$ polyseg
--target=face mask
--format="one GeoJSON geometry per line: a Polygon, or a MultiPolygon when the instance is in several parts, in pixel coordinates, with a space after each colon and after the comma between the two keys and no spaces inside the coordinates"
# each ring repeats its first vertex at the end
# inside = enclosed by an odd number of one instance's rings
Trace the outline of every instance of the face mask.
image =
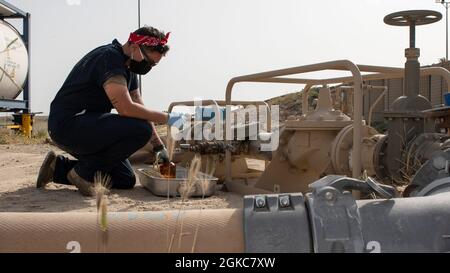
{"type": "MultiPolygon", "coordinates": [[[[147,74],[150,70],[151,70],[152,66],[144,57],[143,60],[139,62],[134,60],[133,57],[133,52],[131,55],[130,65],[129,63],[129,70],[134,73],[141,75],[147,74]]],[[[142,50],[141,53],[142,55],[142,50]]]]}

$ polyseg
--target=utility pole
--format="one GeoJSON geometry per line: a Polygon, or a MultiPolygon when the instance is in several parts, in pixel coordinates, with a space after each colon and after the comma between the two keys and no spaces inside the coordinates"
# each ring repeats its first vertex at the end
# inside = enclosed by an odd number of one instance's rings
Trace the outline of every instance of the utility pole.
{"type": "MultiPolygon", "coordinates": [[[[138,28],[142,27],[141,26],[141,2],[142,1],[138,0],[138,28]]],[[[141,97],[142,95],[142,76],[140,75],[138,76],[139,86],[139,90],[141,97]]]]}
{"type": "Polygon", "coordinates": [[[440,0],[436,0],[436,3],[440,3],[441,4],[445,7],[446,11],[446,61],[448,61],[448,10],[450,2],[450,1],[440,0]]]}

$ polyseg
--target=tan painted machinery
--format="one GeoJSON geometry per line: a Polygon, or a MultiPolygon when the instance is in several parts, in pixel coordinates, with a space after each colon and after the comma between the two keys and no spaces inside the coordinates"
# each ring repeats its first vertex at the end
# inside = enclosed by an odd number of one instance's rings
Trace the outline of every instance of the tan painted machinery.
{"type": "MultiPolygon", "coordinates": [[[[235,135],[233,139],[209,141],[201,139],[179,142],[177,146],[183,151],[190,150],[189,155],[184,153],[184,161],[188,163],[195,151],[200,154],[219,167],[214,175],[222,177],[228,190],[245,194],[277,192],[309,192],[309,184],[327,175],[334,174],[360,178],[364,171],[369,175],[389,184],[407,184],[418,168],[431,157],[432,152],[440,149],[447,137],[437,133],[435,126],[444,115],[436,116],[428,100],[419,94],[419,79],[421,75],[438,75],[450,84],[450,74],[446,69],[434,67],[421,68],[418,61],[419,49],[415,48],[415,26],[434,22],[442,18],[439,13],[432,11],[407,11],[388,15],[385,19],[386,23],[392,25],[404,25],[410,27],[410,47],[404,51],[407,61],[404,68],[358,65],[346,60],[336,61],[272,71],[233,78],[228,84],[226,92],[226,100],[219,103],[212,101],[214,112],[219,112],[220,106],[225,106],[226,123],[219,129],[224,131],[227,137],[235,135]],[[244,138],[238,139],[236,133],[232,134],[238,127],[246,126],[245,132],[251,132],[252,123],[231,124],[233,119],[232,115],[239,115],[239,110],[231,111],[236,104],[243,106],[249,105],[256,102],[232,102],[231,97],[234,85],[241,82],[306,84],[302,96],[302,116],[288,118],[280,128],[272,127],[272,134],[279,133],[279,144],[275,150],[269,152],[260,150],[264,142],[258,134],[256,139],[247,133],[244,138]],[[369,80],[383,79],[404,78],[406,92],[392,104],[391,110],[385,113],[389,126],[387,135],[381,134],[375,129],[367,124],[362,115],[363,91],[379,89],[386,91],[387,86],[372,86],[364,83],[369,80]],[[337,85],[334,89],[351,89],[353,105],[345,111],[353,114],[353,120],[341,111],[333,108],[334,105],[342,105],[341,101],[332,101],[328,85],[337,85]],[[288,76],[324,70],[339,70],[351,72],[352,76],[327,79],[313,79],[288,77],[288,76]],[[261,172],[248,171],[246,158],[266,159],[265,169],[261,172]],[[309,90],[315,86],[321,86],[315,111],[309,111],[308,98],[309,90]]],[[[171,104],[168,111],[180,104],[193,106],[195,102],[180,102],[171,104]]],[[[368,121],[370,125],[373,108],[382,99],[381,95],[370,110],[368,121]]],[[[257,106],[267,107],[270,117],[271,107],[258,101],[257,106]]],[[[213,121],[218,122],[222,117],[218,114],[213,121]]]]}

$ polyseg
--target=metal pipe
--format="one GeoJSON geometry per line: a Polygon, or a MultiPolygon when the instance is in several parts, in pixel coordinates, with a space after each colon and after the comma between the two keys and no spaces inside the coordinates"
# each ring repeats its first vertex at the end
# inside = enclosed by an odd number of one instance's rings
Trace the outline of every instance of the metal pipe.
{"type": "MultiPolygon", "coordinates": [[[[338,86],[336,89],[336,91],[340,93],[343,90],[352,90],[354,89],[353,86],[338,86]]],[[[343,113],[344,111],[342,105],[343,105],[341,101],[340,103],[341,109],[340,109],[343,113]]],[[[350,116],[353,117],[354,113],[353,115],[353,109],[350,116]]],[[[353,101],[350,105],[352,106],[350,107],[353,107],[353,103],[354,105],[353,101]]],[[[339,98],[338,96],[340,95],[338,95],[337,98],[339,98]]]]}
{"type": "Polygon", "coordinates": [[[387,73],[391,73],[400,72],[404,70],[405,69],[401,67],[397,67],[379,66],[367,65],[361,64],[357,64],[357,65],[361,72],[370,72],[387,73]]]}
{"type": "Polygon", "coordinates": [[[411,21],[410,23],[409,34],[410,34],[409,39],[409,47],[411,48],[415,48],[415,21],[411,21]]]}
{"type": "Polygon", "coordinates": [[[141,26],[141,0],[138,0],[138,28],[142,27],[141,26]]]}
{"type": "Polygon", "coordinates": [[[341,97],[342,93],[342,90],[340,88],[336,88],[335,97],[334,106],[336,106],[335,110],[336,109],[338,109],[342,112],[344,112],[343,109],[343,105],[342,101],[343,102],[341,97]]]}
{"type": "Polygon", "coordinates": [[[96,213],[0,213],[0,252],[68,252],[75,250],[83,252],[156,252],[160,253],[175,252],[201,252],[220,252],[235,253],[244,252],[243,214],[241,209],[218,209],[216,210],[201,210],[130,212],[116,212],[108,214],[108,232],[102,232],[98,226],[96,213]]]}
{"type": "MultiPolygon", "coordinates": [[[[404,69],[402,68],[395,71],[377,74],[362,75],[362,80],[365,81],[371,80],[394,79],[399,79],[404,78],[404,69]]],[[[431,75],[440,76],[444,78],[446,82],[450,84],[450,72],[444,68],[440,67],[426,67],[420,69],[420,76],[427,76],[431,75]]],[[[342,77],[338,78],[331,78],[320,82],[323,83],[330,84],[333,83],[344,83],[348,84],[352,82],[353,77],[342,77]]]]}
{"type": "MultiPolygon", "coordinates": [[[[362,75],[362,80],[365,81],[374,80],[378,80],[390,78],[398,78],[403,77],[402,71],[401,73],[397,73],[387,74],[384,73],[376,74],[362,75]]],[[[348,84],[352,83],[353,79],[352,77],[340,77],[338,78],[332,78],[322,81],[322,83],[327,84],[340,83],[344,84],[348,84]]]]}
{"type": "Polygon", "coordinates": [[[426,68],[422,68],[421,71],[421,76],[433,75],[440,76],[444,78],[448,86],[450,86],[450,71],[442,67],[428,67],[426,68]]]}
{"type": "MultiPolygon", "coordinates": [[[[369,109],[368,122],[368,126],[371,126],[372,116],[373,111],[376,106],[381,100],[384,97],[388,90],[386,86],[380,87],[382,86],[378,86],[384,90],[382,93],[375,101],[371,106],[369,109]]],[[[371,86],[372,89],[379,89],[373,87],[379,87],[377,86],[371,86]]]]}
{"type": "Polygon", "coordinates": [[[448,61],[448,10],[450,2],[446,2],[445,0],[441,0],[440,3],[445,7],[446,11],[446,61],[448,61]]]}
{"type": "MultiPolygon", "coordinates": [[[[240,81],[243,82],[279,82],[283,81],[283,78],[274,78],[280,76],[280,73],[291,74],[303,73],[305,70],[312,69],[317,69],[317,66],[311,65],[308,66],[285,69],[262,73],[233,78],[227,85],[227,92],[230,96],[229,100],[231,101],[231,90],[235,83],[240,81]],[[268,78],[257,78],[265,75],[268,78]]],[[[362,80],[382,79],[391,78],[402,78],[404,70],[403,68],[363,65],[358,65],[361,71],[370,72],[376,72],[381,74],[361,75],[362,80]]],[[[439,75],[445,78],[448,83],[450,83],[450,72],[440,67],[421,68],[421,75],[439,75]]],[[[308,113],[308,108],[307,98],[308,96],[309,90],[313,85],[308,83],[305,87],[303,95],[302,113],[308,113]]],[[[228,151],[226,154],[226,180],[231,181],[231,155],[228,151]]],[[[335,83],[342,82],[353,82],[354,77],[340,77],[342,78],[326,79],[335,83]]],[[[362,106],[362,95],[354,94],[354,103],[355,105],[358,101],[357,97],[360,97],[361,108],[362,106]]],[[[226,129],[231,128],[231,124],[226,124],[225,132],[226,130],[227,138],[231,136],[231,132],[226,129]]],[[[179,102],[177,103],[172,103],[169,107],[169,113],[175,104],[188,104],[188,102],[179,102]]],[[[341,70],[344,68],[332,64],[333,69],[341,70]]],[[[304,79],[289,79],[289,81],[299,80],[299,82],[304,83],[304,79]]],[[[220,100],[220,105],[229,105],[226,99],[223,104],[220,100]]],[[[311,80],[314,82],[320,82],[320,80],[311,80]]],[[[230,106],[227,112],[232,111],[230,106]]],[[[361,123],[362,121],[362,108],[361,110],[361,123]]],[[[227,116],[226,122],[230,119],[227,116]]],[[[359,173],[355,169],[354,173],[359,173]]],[[[357,147],[358,145],[358,141],[356,141],[357,147]]]]}
{"type": "Polygon", "coordinates": [[[0,4],[13,11],[18,15],[7,16],[7,17],[12,18],[22,18],[27,17],[27,13],[23,11],[15,6],[3,0],[0,0],[0,4]]]}
{"type": "Polygon", "coordinates": [[[248,246],[257,243],[260,247],[255,251],[264,252],[279,248],[278,244],[301,238],[311,238],[311,245],[307,241],[305,251],[326,252],[449,252],[450,220],[450,192],[441,191],[433,195],[419,197],[367,200],[355,200],[333,187],[324,187],[307,194],[303,200],[308,204],[301,213],[285,218],[279,216],[293,211],[279,208],[279,204],[258,210],[247,206],[243,209],[221,209],[109,213],[107,231],[103,232],[99,227],[97,213],[0,213],[0,253],[59,252],[82,252],[86,253],[99,252],[146,252],[165,253],[169,252],[188,253],[244,253],[248,246]],[[274,229],[290,231],[285,233],[273,232],[274,219],[284,219],[279,225],[286,225],[283,229],[274,229]],[[328,200],[320,195],[328,192],[336,199],[328,200]],[[245,229],[256,220],[258,229],[245,229]],[[251,240],[258,233],[261,235],[256,242],[251,240]],[[303,218],[309,225],[298,224],[303,218]],[[256,217],[262,213],[265,217],[256,217]]]}
{"type": "Polygon", "coordinates": [[[26,104],[26,109],[22,111],[26,114],[32,113],[31,112],[31,99],[30,95],[31,79],[31,52],[30,39],[31,19],[31,15],[27,12],[24,18],[23,16],[23,39],[28,52],[28,64],[29,62],[27,77],[24,87],[23,100],[24,100],[26,104]]]}
{"type": "MultiPolygon", "coordinates": [[[[268,119],[267,128],[270,132],[272,127],[271,120],[271,110],[267,102],[261,101],[232,101],[231,103],[234,105],[265,105],[267,110],[268,119]]],[[[227,106],[227,102],[222,100],[214,100],[208,99],[210,100],[201,100],[200,102],[203,104],[213,104],[216,110],[219,115],[215,115],[216,120],[216,124],[219,124],[218,119],[220,120],[220,111],[219,106],[227,106]]],[[[231,181],[231,154],[227,149],[225,156],[225,180],[231,181]]],[[[175,106],[183,105],[184,106],[196,106],[194,105],[200,101],[189,101],[180,101],[171,103],[168,108],[169,114],[175,106]]],[[[226,123],[231,117],[231,107],[226,107],[226,123]]],[[[167,126],[167,143],[170,143],[171,139],[171,130],[170,126],[167,126]]],[[[227,136],[226,139],[231,139],[227,137],[229,133],[226,130],[226,126],[225,131],[227,136]]],[[[225,142],[230,145],[230,142],[226,140],[225,142]]]]}
{"type": "Polygon", "coordinates": [[[313,84],[313,85],[317,84],[321,84],[322,80],[316,79],[312,79],[294,78],[272,77],[273,78],[259,79],[254,80],[251,82],[258,82],[273,83],[277,83],[296,84],[313,84]]]}
{"type": "Polygon", "coordinates": [[[313,85],[309,84],[308,84],[304,87],[302,97],[302,115],[306,115],[309,111],[308,95],[310,90],[313,85]]]}
{"type": "MultiPolygon", "coordinates": [[[[323,85],[337,83],[341,83],[350,81],[354,78],[350,76],[351,77],[342,77],[323,79],[312,79],[296,78],[292,78],[276,77],[258,80],[253,80],[252,82],[276,83],[293,84],[302,84],[319,85],[323,85]]],[[[385,74],[378,73],[376,74],[370,74],[362,75],[364,81],[366,80],[370,80],[383,79],[385,74]]]]}
{"type": "MultiPolygon", "coordinates": [[[[258,80],[295,74],[325,70],[344,70],[349,71],[353,74],[355,88],[354,97],[354,119],[353,142],[353,155],[354,161],[352,173],[353,177],[359,178],[361,171],[361,160],[360,160],[362,120],[362,96],[361,92],[362,88],[362,81],[361,72],[355,64],[347,60],[336,60],[338,61],[333,61],[308,65],[259,73],[246,75],[233,78],[227,83],[226,94],[227,108],[231,108],[230,104],[232,91],[234,84],[240,82],[253,82],[258,80]]],[[[227,113],[226,127],[227,139],[231,136],[231,124],[227,113]]],[[[226,152],[226,158],[231,160],[231,156],[230,152],[226,152]]],[[[230,181],[231,177],[226,177],[226,181],[230,181]]],[[[227,166],[227,168],[231,168],[231,166],[227,166]]]]}
{"type": "MultiPolygon", "coordinates": [[[[347,83],[353,81],[353,76],[349,77],[341,77],[325,79],[311,79],[291,78],[271,77],[264,79],[256,79],[247,82],[255,82],[278,83],[306,84],[311,86],[316,85],[338,83],[347,83]]],[[[386,79],[399,78],[403,78],[404,68],[390,67],[381,66],[361,65],[357,65],[361,72],[377,72],[380,74],[375,74],[361,75],[363,81],[372,80],[386,79]]],[[[429,67],[427,68],[421,68],[421,75],[439,75],[443,77],[448,78],[450,83],[450,76],[449,72],[442,73],[447,70],[439,67],[429,67]],[[442,69],[444,71],[428,72],[426,71],[437,70],[442,69]]],[[[239,101],[233,101],[232,104],[254,104],[259,102],[239,101]]],[[[173,105],[185,104],[188,106],[194,106],[187,103],[193,102],[191,101],[186,101],[184,102],[178,102],[173,105]]],[[[220,106],[226,106],[226,101],[218,101],[217,101],[220,106]]],[[[341,70],[343,69],[336,68],[336,70],[341,70]]],[[[170,109],[174,107],[172,106],[170,109]]]]}
{"type": "MultiPolygon", "coordinates": [[[[142,1],[138,0],[138,30],[141,26],[141,2],[142,1]]],[[[142,75],[140,75],[138,76],[139,82],[139,90],[141,97],[142,95],[142,75]]]]}

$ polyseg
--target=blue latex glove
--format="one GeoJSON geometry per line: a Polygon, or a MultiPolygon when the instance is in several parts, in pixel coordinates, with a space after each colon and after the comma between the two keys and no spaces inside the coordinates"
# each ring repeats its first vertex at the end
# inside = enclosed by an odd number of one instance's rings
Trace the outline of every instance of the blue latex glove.
{"type": "Polygon", "coordinates": [[[184,124],[186,123],[190,115],[176,112],[170,112],[172,113],[168,113],[169,117],[167,124],[170,126],[175,127],[179,129],[182,129],[184,124]]]}

